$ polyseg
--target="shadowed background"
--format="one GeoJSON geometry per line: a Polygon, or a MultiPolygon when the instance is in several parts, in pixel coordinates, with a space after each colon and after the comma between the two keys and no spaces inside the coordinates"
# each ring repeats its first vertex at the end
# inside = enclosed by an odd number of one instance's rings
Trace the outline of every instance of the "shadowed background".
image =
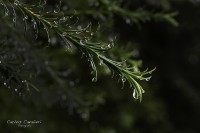
{"type": "MultiPolygon", "coordinates": [[[[122,89],[122,82],[118,82],[119,77],[113,76],[102,66],[98,66],[98,82],[92,82],[91,68],[88,65],[87,58],[81,58],[81,53],[74,51],[66,51],[57,46],[61,41],[52,33],[50,47],[45,47],[47,43],[46,37],[43,32],[36,41],[33,37],[33,33],[27,33],[24,38],[23,28],[16,30],[10,22],[3,17],[3,10],[1,10],[0,34],[4,42],[6,40],[9,45],[6,54],[4,47],[0,47],[1,54],[8,55],[17,52],[17,63],[22,63],[24,59],[20,57],[25,56],[31,61],[22,68],[18,64],[17,68],[22,75],[28,75],[33,72],[33,81],[40,91],[39,93],[33,89],[27,94],[22,96],[18,93],[5,87],[3,79],[1,79],[0,100],[0,130],[4,133],[10,132],[17,133],[25,132],[36,133],[54,132],[85,133],[169,133],[196,133],[200,132],[199,122],[200,114],[199,70],[200,42],[200,8],[200,4],[198,0],[146,0],[141,2],[140,0],[117,0],[109,3],[108,7],[115,3],[124,9],[133,12],[143,10],[154,13],[158,12],[165,13],[176,12],[175,20],[179,23],[179,27],[175,22],[159,18],[145,19],[133,19],[128,16],[107,10],[100,2],[108,0],[84,0],[86,1],[76,0],[72,1],[66,0],[62,0],[62,8],[66,14],[76,11],[75,15],[79,17],[79,23],[84,24],[92,22],[95,29],[100,23],[100,30],[96,32],[95,40],[108,40],[116,37],[116,47],[108,54],[115,59],[123,59],[128,57],[136,63],[140,65],[142,60],[141,70],[148,69],[157,68],[152,75],[152,79],[148,82],[141,82],[145,92],[141,103],[133,99],[131,90],[127,81],[122,89]],[[43,124],[34,125],[30,128],[20,128],[15,125],[6,124],[7,120],[41,120],[43,124]],[[56,72],[62,78],[61,82],[53,76],[56,72]],[[23,51],[18,48],[27,48],[23,51]],[[35,75],[36,72],[40,73],[35,75]]],[[[47,7],[54,7],[60,1],[47,0],[47,7]]],[[[1,74],[5,71],[0,62],[1,74]]]]}

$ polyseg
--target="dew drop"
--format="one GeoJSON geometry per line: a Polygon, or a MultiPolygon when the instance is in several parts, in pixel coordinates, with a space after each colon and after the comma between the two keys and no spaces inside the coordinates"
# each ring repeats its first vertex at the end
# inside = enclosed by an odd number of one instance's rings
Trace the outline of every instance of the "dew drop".
{"type": "Polygon", "coordinates": [[[32,20],[33,24],[33,28],[36,29],[37,28],[37,24],[35,20],[33,18],[32,20]]]}
{"type": "Polygon", "coordinates": [[[19,90],[15,89],[15,93],[16,92],[19,90]]]}
{"type": "Polygon", "coordinates": [[[63,31],[62,36],[66,36],[67,34],[68,33],[64,32],[63,31]]]}
{"type": "Polygon", "coordinates": [[[103,64],[103,60],[100,60],[99,66],[100,65],[101,66],[103,64]]]}
{"type": "Polygon", "coordinates": [[[134,88],[133,94],[133,98],[138,99],[138,97],[136,93],[136,90],[134,88]]]}
{"type": "MultiPolygon", "coordinates": [[[[82,40],[80,40],[80,44],[83,45],[85,45],[82,40]]],[[[90,61],[89,59],[88,61],[90,61]]]]}
{"type": "Polygon", "coordinates": [[[60,11],[56,9],[55,11],[54,9],[54,13],[58,13],[60,11]]]}
{"type": "Polygon", "coordinates": [[[126,82],[126,78],[123,77],[122,80],[122,82],[126,82]]]}
{"type": "Polygon", "coordinates": [[[6,84],[8,83],[4,82],[4,86],[8,85],[6,84]]]}
{"type": "Polygon", "coordinates": [[[108,48],[111,48],[111,44],[108,44],[108,48]]]}
{"type": "Polygon", "coordinates": [[[92,78],[92,82],[97,82],[97,77],[93,77],[95,78],[92,78]]]}
{"type": "Polygon", "coordinates": [[[15,24],[16,22],[16,18],[14,16],[13,21],[15,24]]]}
{"type": "Polygon", "coordinates": [[[27,81],[26,80],[22,80],[22,83],[26,83],[27,81]]]}
{"type": "Polygon", "coordinates": [[[149,81],[151,79],[151,76],[147,78],[144,80],[149,81]]]}
{"type": "Polygon", "coordinates": [[[26,21],[28,18],[27,14],[25,17],[24,15],[23,21],[26,21]]]}

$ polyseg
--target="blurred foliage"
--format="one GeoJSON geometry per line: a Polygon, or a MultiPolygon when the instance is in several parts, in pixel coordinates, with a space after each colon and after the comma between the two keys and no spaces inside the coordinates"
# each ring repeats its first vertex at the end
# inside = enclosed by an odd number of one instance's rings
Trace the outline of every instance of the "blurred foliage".
{"type": "MultiPolygon", "coordinates": [[[[116,45],[104,55],[114,60],[123,60],[127,59],[127,64],[135,66],[136,71],[143,70],[148,67],[157,69],[153,74],[152,82],[140,82],[145,90],[143,102],[135,102],[130,94],[132,93],[128,83],[121,82],[121,78],[116,74],[110,76],[111,71],[104,65],[97,65],[98,74],[98,78],[97,82],[92,82],[91,68],[88,65],[87,57],[83,56],[81,52],[77,51],[74,47],[70,50],[66,49],[64,44],[55,33],[49,30],[49,39],[44,29],[39,27],[37,32],[31,23],[27,23],[27,27],[23,16],[16,10],[17,15],[9,14],[9,17],[5,17],[6,9],[0,8],[0,33],[1,37],[0,46],[0,88],[0,102],[1,106],[0,113],[0,130],[3,132],[13,132],[17,133],[26,132],[34,133],[55,132],[86,133],[90,132],[101,133],[152,133],[167,133],[171,132],[190,133],[198,133],[200,130],[198,124],[198,119],[200,115],[198,82],[200,47],[199,43],[200,21],[198,16],[200,12],[198,0],[147,0],[143,1],[137,0],[84,0],[62,0],[61,5],[59,1],[52,0],[48,0],[43,11],[52,11],[61,9],[64,15],[73,16],[72,21],[79,24],[79,28],[84,26],[91,22],[91,27],[95,34],[92,40],[104,42],[114,40],[116,45]],[[30,128],[20,128],[15,125],[6,124],[7,120],[41,120],[42,124],[38,125],[34,125],[30,128]],[[38,36],[36,40],[35,36],[38,31],[38,36]]],[[[23,3],[35,4],[36,2],[22,0],[23,3]]],[[[54,14],[50,12],[49,16],[54,17],[54,14]]],[[[94,62],[99,62],[95,58],[94,62]]],[[[32,20],[27,19],[27,22],[32,20]]]]}

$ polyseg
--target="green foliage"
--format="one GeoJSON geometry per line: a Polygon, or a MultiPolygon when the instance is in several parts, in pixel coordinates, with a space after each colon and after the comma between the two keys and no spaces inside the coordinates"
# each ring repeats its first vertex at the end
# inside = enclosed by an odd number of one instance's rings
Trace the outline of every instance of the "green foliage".
{"type": "MultiPolygon", "coordinates": [[[[123,85],[126,80],[130,83],[130,87],[134,89],[133,94],[133,98],[142,100],[142,94],[144,91],[140,84],[135,80],[144,80],[148,81],[152,77],[147,75],[151,74],[155,69],[149,71],[145,70],[144,72],[139,71],[139,69],[126,63],[126,61],[118,62],[110,59],[103,55],[103,53],[108,51],[114,44],[113,39],[109,44],[105,44],[101,42],[99,43],[93,43],[91,40],[94,34],[91,29],[91,24],[89,24],[84,28],[79,27],[75,28],[77,21],[71,24],[70,23],[73,16],[56,15],[60,10],[60,6],[59,4],[53,13],[49,14],[49,12],[41,12],[40,8],[43,8],[46,3],[41,3],[41,2],[37,5],[30,6],[15,0],[14,3],[7,1],[0,1],[4,8],[5,16],[9,16],[10,12],[13,14],[13,21],[15,25],[16,23],[17,15],[15,10],[17,9],[20,10],[23,16],[23,20],[25,25],[25,32],[28,28],[29,20],[30,20],[32,24],[35,31],[36,37],[37,38],[39,28],[42,26],[46,32],[48,40],[48,43],[51,43],[50,36],[50,32],[52,31],[60,37],[65,44],[66,49],[71,48],[75,46],[82,54],[88,58],[94,74],[92,81],[97,82],[97,71],[96,64],[94,60],[96,60],[102,64],[106,65],[114,73],[118,74],[123,83],[123,85]],[[9,10],[10,7],[12,11],[9,10]]],[[[109,7],[112,12],[121,14],[123,16],[127,16],[133,18],[137,20],[143,20],[143,21],[147,19],[145,16],[151,17],[153,15],[139,14],[135,15],[131,13],[126,12],[122,9],[116,6],[112,6],[114,7],[109,7]]],[[[165,15],[159,14],[161,15],[155,15],[155,18],[162,18],[163,15],[168,21],[173,22],[174,25],[177,25],[170,16],[174,15],[165,15]]],[[[108,6],[108,1],[101,1],[104,5],[108,6]]]]}
{"type": "Polygon", "coordinates": [[[191,18],[192,15],[187,12],[194,13],[198,16],[196,9],[187,9],[189,1],[183,6],[181,1],[159,0],[147,0],[143,1],[137,0],[62,0],[62,3],[54,0],[42,1],[15,1],[0,0],[1,4],[0,7],[0,33],[1,37],[0,46],[0,99],[1,107],[0,116],[3,126],[0,126],[0,130],[4,132],[35,132],[64,132],[99,133],[148,132],[152,133],[185,132],[195,132],[199,122],[193,121],[199,111],[198,92],[194,88],[197,77],[193,76],[198,72],[194,64],[198,62],[199,49],[198,45],[192,43],[198,43],[198,17],[191,18]],[[6,124],[7,119],[15,120],[34,119],[44,122],[39,126],[24,129],[6,124]],[[148,68],[159,67],[154,73],[151,82],[145,82],[150,79],[152,70],[144,69],[148,68]],[[178,18],[181,26],[177,28],[173,27],[178,25],[174,18],[178,11],[178,18]],[[132,96],[132,92],[134,99],[144,100],[141,103],[130,100],[132,96]],[[183,44],[181,47],[175,44],[183,44]],[[193,68],[189,65],[193,62],[193,68]],[[184,115],[191,111],[190,115],[184,115]],[[194,42],[190,39],[196,38],[194,42]],[[188,79],[191,78],[191,85],[188,79]],[[194,107],[196,111],[192,111],[194,107]],[[171,9],[178,9],[174,11],[171,9]]]}

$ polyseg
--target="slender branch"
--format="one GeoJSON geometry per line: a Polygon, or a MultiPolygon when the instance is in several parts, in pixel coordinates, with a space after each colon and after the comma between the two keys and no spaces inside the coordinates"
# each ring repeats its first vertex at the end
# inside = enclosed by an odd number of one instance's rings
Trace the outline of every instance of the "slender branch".
{"type": "Polygon", "coordinates": [[[56,34],[58,34],[65,43],[67,47],[71,48],[71,45],[73,45],[85,55],[88,59],[95,75],[95,77],[91,80],[95,82],[97,81],[97,72],[96,65],[94,61],[94,59],[98,59],[100,62],[119,75],[124,86],[124,84],[125,80],[129,82],[130,86],[133,90],[133,97],[136,99],[140,99],[141,102],[142,98],[142,94],[145,93],[143,89],[136,80],[145,80],[147,81],[152,77],[148,75],[151,74],[155,69],[148,71],[147,70],[143,72],[137,71],[134,70],[134,66],[127,67],[126,62],[127,61],[120,62],[111,60],[103,55],[103,52],[107,52],[113,46],[113,42],[110,43],[112,44],[95,43],[91,42],[92,34],[88,36],[87,34],[91,32],[91,28],[90,24],[84,28],[78,29],[69,29],[70,25],[69,25],[67,20],[68,16],[62,16],[60,19],[59,17],[55,18],[46,18],[44,13],[42,16],[41,14],[34,11],[34,9],[28,7],[28,5],[23,4],[17,1],[14,1],[13,5],[19,9],[25,16],[25,18],[30,17],[32,22],[33,22],[33,25],[42,24],[46,32],[48,37],[48,41],[50,40],[49,37],[49,29],[53,30],[56,34]]]}

